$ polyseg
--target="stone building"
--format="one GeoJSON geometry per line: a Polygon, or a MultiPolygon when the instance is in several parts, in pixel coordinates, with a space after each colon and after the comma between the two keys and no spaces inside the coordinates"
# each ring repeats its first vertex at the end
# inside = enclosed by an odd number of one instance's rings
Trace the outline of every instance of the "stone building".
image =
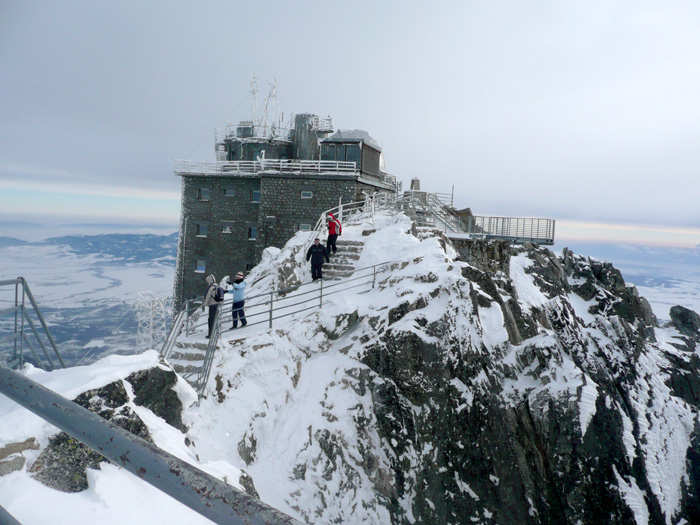
{"type": "Polygon", "coordinates": [[[367,132],[359,130],[333,130],[331,121],[312,114],[296,115],[292,129],[258,125],[250,121],[242,121],[236,126],[228,128],[216,142],[216,162],[178,162],[174,173],[182,179],[181,216],[174,293],[176,308],[180,308],[186,299],[198,297],[203,293],[205,276],[212,272],[218,278],[251,268],[259,262],[263,248],[270,246],[281,247],[298,230],[312,230],[322,212],[336,206],[341,202],[354,202],[376,192],[397,192],[397,179],[383,171],[382,150],[367,132]]]}

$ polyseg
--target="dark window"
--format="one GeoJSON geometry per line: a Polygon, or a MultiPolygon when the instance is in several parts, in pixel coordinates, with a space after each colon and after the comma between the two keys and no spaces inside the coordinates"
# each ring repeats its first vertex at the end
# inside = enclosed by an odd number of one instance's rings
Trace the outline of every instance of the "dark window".
{"type": "Polygon", "coordinates": [[[233,229],[233,222],[231,221],[222,221],[222,233],[227,234],[228,234],[232,233],[233,229]]]}
{"type": "Polygon", "coordinates": [[[226,187],[224,190],[224,196],[227,197],[235,197],[235,193],[234,188],[230,187],[226,187]]]}
{"type": "Polygon", "coordinates": [[[197,222],[199,223],[195,223],[195,226],[196,236],[202,237],[206,237],[208,232],[208,223],[204,222],[197,222]]]}
{"type": "Polygon", "coordinates": [[[302,199],[309,199],[313,198],[313,193],[312,191],[304,190],[302,192],[301,190],[300,197],[302,199]]]}
{"type": "Polygon", "coordinates": [[[204,273],[206,270],[206,260],[204,259],[198,259],[196,260],[195,271],[197,273],[204,273]]]}
{"type": "Polygon", "coordinates": [[[345,160],[351,162],[356,162],[356,166],[359,166],[361,156],[360,155],[360,149],[358,144],[346,144],[345,147],[345,160]]]}
{"type": "Polygon", "coordinates": [[[208,188],[198,188],[197,195],[197,199],[201,201],[209,201],[210,199],[210,189],[208,188]]]}
{"type": "Polygon", "coordinates": [[[257,236],[257,227],[253,226],[250,226],[248,229],[248,239],[251,240],[256,240],[257,236]]]}
{"type": "Polygon", "coordinates": [[[252,191],[251,192],[251,202],[258,203],[260,202],[260,191],[258,190],[254,190],[252,191]]]}

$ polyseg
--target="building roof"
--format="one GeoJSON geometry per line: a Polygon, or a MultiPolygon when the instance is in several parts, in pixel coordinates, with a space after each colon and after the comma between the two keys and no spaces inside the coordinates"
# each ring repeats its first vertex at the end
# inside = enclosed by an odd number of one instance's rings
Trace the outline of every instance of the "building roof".
{"type": "Polygon", "coordinates": [[[382,148],[375,139],[371,137],[367,131],[358,129],[353,129],[351,130],[337,130],[336,132],[322,140],[321,142],[340,142],[344,143],[353,142],[362,142],[381,152],[382,148]]]}

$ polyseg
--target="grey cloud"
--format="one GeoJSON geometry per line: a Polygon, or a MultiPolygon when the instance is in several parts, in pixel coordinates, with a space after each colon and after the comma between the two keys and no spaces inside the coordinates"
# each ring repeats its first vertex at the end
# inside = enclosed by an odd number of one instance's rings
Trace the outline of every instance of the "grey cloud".
{"type": "Polygon", "coordinates": [[[213,159],[213,127],[249,116],[248,83],[253,72],[263,80],[278,79],[282,110],[331,114],[341,127],[366,129],[384,145],[388,169],[405,181],[417,175],[431,191],[448,191],[454,183],[458,203],[484,212],[699,226],[700,108],[696,99],[700,88],[699,33],[700,6],[690,1],[667,4],[636,2],[536,3],[508,2],[470,3],[442,2],[265,3],[208,2],[201,5],[183,3],[97,4],[93,2],[9,3],[0,6],[0,70],[6,73],[0,87],[0,166],[20,165],[47,171],[49,180],[65,180],[51,172],[82,174],[104,184],[136,185],[172,192],[179,184],[171,171],[173,158],[213,159]]]}

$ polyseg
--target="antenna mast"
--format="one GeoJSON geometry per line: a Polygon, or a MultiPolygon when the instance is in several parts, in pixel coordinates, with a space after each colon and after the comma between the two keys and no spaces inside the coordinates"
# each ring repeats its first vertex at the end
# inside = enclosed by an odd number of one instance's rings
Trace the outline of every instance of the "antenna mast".
{"type": "Polygon", "coordinates": [[[252,96],[252,112],[251,119],[255,125],[257,110],[257,92],[258,94],[257,79],[254,73],[250,83],[250,92],[252,96]]]}

